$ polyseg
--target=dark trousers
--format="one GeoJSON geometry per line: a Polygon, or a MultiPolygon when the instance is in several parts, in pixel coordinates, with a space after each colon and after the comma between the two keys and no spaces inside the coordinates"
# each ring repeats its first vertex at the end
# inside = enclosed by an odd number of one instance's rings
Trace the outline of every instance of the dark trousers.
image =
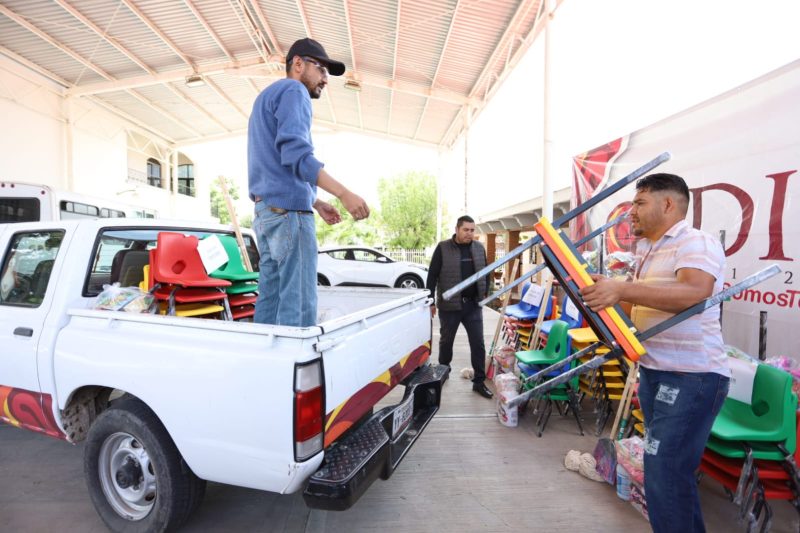
{"type": "Polygon", "coordinates": [[[473,383],[483,383],[486,377],[485,372],[485,351],[483,333],[482,308],[473,300],[462,301],[462,309],[458,311],[439,311],[440,329],[439,352],[439,364],[450,365],[453,357],[453,344],[459,325],[463,324],[467,332],[471,355],[471,363],[474,370],[473,383]]]}
{"type": "Polygon", "coordinates": [[[685,373],[661,371],[640,367],[640,381],[638,395],[644,416],[646,431],[644,462],[645,492],[651,527],[655,533],[700,533],[705,531],[697,489],[695,472],[699,465],[711,428],[728,392],[729,378],[713,373],[685,373]]]}

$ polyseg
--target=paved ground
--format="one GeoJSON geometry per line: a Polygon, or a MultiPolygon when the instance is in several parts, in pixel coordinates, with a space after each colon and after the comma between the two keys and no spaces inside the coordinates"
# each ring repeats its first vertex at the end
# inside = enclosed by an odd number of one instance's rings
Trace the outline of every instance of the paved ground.
{"type": "MultiPolygon", "coordinates": [[[[470,383],[458,376],[458,371],[469,363],[465,332],[458,335],[453,377],[446,383],[442,409],[389,481],[377,481],[353,508],[342,513],[307,510],[299,494],[282,496],[210,482],[204,503],[183,530],[190,532],[411,532],[624,531],[631,533],[650,531],[647,522],[628,504],[618,499],[610,485],[589,481],[563,467],[563,456],[571,449],[591,452],[598,438],[593,435],[579,436],[573,419],[553,416],[542,439],[534,434],[532,416],[523,417],[518,428],[501,427],[494,414],[494,403],[472,393],[470,383]]],[[[82,448],[0,424],[0,532],[33,533],[58,531],[85,532],[106,531],[90,502],[82,476],[82,448]]],[[[716,483],[708,479],[701,481],[701,498],[709,532],[745,531],[744,526],[736,521],[734,509],[716,483]]],[[[787,502],[774,502],[775,518],[773,532],[799,531],[798,516],[787,502]]],[[[487,346],[494,331],[496,313],[485,310],[487,346]]],[[[587,406],[587,426],[592,427],[593,415],[587,406]]]]}

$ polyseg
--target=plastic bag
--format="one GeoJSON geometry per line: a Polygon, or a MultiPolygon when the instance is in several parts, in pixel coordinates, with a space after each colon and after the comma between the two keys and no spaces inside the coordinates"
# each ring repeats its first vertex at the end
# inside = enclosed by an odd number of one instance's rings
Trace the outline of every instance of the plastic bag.
{"type": "Polygon", "coordinates": [[[516,353],[514,347],[506,345],[502,345],[497,347],[494,352],[493,357],[495,361],[504,372],[508,372],[512,371],[516,362],[516,353]]]}
{"type": "Polygon", "coordinates": [[[608,483],[614,486],[616,479],[616,470],[617,462],[615,446],[613,441],[608,438],[602,438],[598,440],[593,453],[596,463],[596,472],[608,483]]]}
{"type": "Polygon", "coordinates": [[[511,393],[517,396],[520,386],[520,381],[518,377],[510,373],[502,373],[496,375],[493,380],[495,390],[498,395],[502,393],[511,393]]]}
{"type": "Polygon", "coordinates": [[[621,466],[626,470],[631,480],[642,485],[644,478],[644,468],[643,464],[644,450],[644,442],[642,438],[637,436],[615,441],[617,462],[621,466]]]}
{"type": "Polygon", "coordinates": [[[518,406],[510,407],[508,406],[508,402],[519,395],[516,391],[504,391],[497,394],[497,409],[498,419],[501,424],[507,427],[516,427],[518,424],[518,406]]]}
{"type": "Polygon", "coordinates": [[[154,298],[151,294],[145,292],[136,287],[120,287],[118,282],[111,285],[103,285],[103,290],[96,298],[92,309],[110,310],[115,311],[124,310],[128,312],[145,312],[149,310],[153,302],[154,298]]]}

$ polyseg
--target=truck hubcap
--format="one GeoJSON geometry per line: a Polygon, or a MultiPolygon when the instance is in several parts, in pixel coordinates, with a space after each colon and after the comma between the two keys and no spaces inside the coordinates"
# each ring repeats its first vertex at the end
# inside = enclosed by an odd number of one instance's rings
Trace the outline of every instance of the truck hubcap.
{"type": "Polygon", "coordinates": [[[119,432],[111,435],[102,444],[98,460],[101,487],[108,502],[119,515],[130,520],[138,520],[147,516],[155,503],[157,492],[155,472],[147,452],[139,441],[129,433],[119,432]]]}

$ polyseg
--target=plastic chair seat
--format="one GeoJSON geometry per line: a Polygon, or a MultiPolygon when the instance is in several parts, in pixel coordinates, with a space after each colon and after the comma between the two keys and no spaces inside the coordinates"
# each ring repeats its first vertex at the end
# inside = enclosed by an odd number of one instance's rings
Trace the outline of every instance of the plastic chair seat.
{"type": "Polygon", "coordinates": [[[220,291],[197,288],[179,288],[175,289],[175,286],[161,286],[153,292],[154,296],[159,300],[168,300],[174,289],[174,299],[176,303],[193,303],[220,300],[226,298],[226,294],[220,291]]]}
{"type": "MultiPolygon", "coordinates": [[[[193,303],[191,304],[185,304],[177,306],[174,313],[175,316],[187,317],[191,317],[215,314],[224,311],[224,307],[219,305],[213,305],[198,303],[193,303]]],[[[159,311],[161,315],[166,315],[168,311],[168,307],[163,301],[159,311]]]]}
{"type": "Polygon", "coordinates": [[[516,357],[518,361],[528,365],[550,365],[563,359],[569,354],[569,345],[567,333],[567,324],[562,321],[556,321],[548,338],[548,342],[542,350],[529,350],[516,352],[516,357]]]}
{"type": "Polygon", "coordinates": [[[218,237],[224,248],[229,259],[227,263],[210,274],[211,277],[232,281],[252,281],[257,280],[259,276],[259,272],[251,272],[246,269],[243,263],[240,249],[236,239],[228,235],[223,235],[218,237]]]}
{"type": "Polygon", "coordinates": [[[230,287],[225,287],[225,291],[230,295],[242,294],[247,293],[258,293],[258,283],[233,283],[230,287]]]}
{"type": "MultiPolygon", "coordinates": [[[[732,458],[746,458],[746,451],[744,447],[740,442],[734,441],[728,441],[717,439],[712,434],[706,444],[706,448],[711,450],[722,456],[732,458]]],[[[782,461],[785,457],[782,451],[774,444],[762,443],[748,443],[753,458],[771,461],[782,461]]]]}
{"type": "Polygon", "coordinates": [[[711,434],[715,439],[727,441],[744,441],[750,443],[781,443],[793,454],[796,447],[796,418],[797,398],[791,391],[792,377],[788,373],[765,364],[759,364],[754,378],[751,405],[729,397],[725,401],[712,427],[711,434]]]}
{"type": "Polygon", "coordinates": [[[240,319],[254,316],[255,312],[255,307],[251,305],[244,305],[246,306],[234,307],[231,310],[233,319],[238,320],[240,319]]]}
{"type": "Polygon", "coordinates": [[[249,293],[244,294],[236,295],[229,296],[229,304],[232,308],[235,307],[240,307],[245,305],[254,304],[257,299],[257,295],[249,293]]]}

